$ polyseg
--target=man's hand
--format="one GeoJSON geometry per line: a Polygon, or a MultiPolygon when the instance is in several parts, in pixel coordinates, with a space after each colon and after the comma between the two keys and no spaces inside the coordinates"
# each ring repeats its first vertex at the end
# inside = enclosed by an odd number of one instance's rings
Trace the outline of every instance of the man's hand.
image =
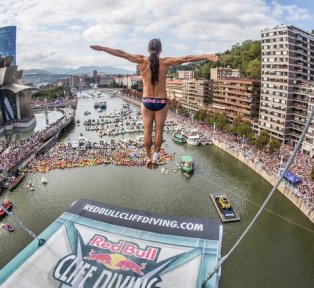
{"type": "Polygon", "coordinates": [[[103,51],[103,47],[98,45],[91,45],[90,48],[97,51],[103,51]]]}
{"type": "Polygon", "coordinates": [[[208,59],[210,61],[216,62],[217,60],[218,62],[219,57],[217,55],[213,54],[208,54],[207,60],[208,59]]]}

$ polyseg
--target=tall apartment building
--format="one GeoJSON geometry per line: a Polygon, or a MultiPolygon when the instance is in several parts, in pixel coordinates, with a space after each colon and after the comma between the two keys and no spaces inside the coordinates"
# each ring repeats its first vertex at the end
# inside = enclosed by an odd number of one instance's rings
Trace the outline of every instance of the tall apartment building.
{"type": "Polygon", "coordinates": [[[258,118],[260,101],[260,81],[258,80],[242,78],[231,78],[227,79],[219,79],[213,80],[213,87],[212,91],[213,99],[213,103],[212,108],[215,110],[225,111],[228,117],[231,121],[238,115],[242,116],[244,119],[251,120],[257,122],[258,118]]]}
{"type": "Polygon", "coordinates": [[[259,128],[267,131],[271,136],[279,139],[285,143],[293,143],[297,141],[305,124],[309,104],[307,95],[300,95],[300,87],[306,83],[314,80],[314,35],[301,30],[293,26],[283,25],[262,31],[262,71],[261,94],[261,100],[259,118],[259,128]]]}
{"type": "Polygon", "coordinates": [[[183,95],[181,103],[182,106],[190,111],[196,111],[202,108],[207,108],[208,104],[212,103],[211,92],[211,81],[206,79],[192,79],[188,80],[183,80],[182,83],[183,91],[183,95]]]}
{"type": "Polygon", "coordinates": [[[166,85],[167,97],[172,100],[177,100],[175,101],[181,102],[181,101],[183,97],[183,89],[182,80],[177,79],[175,80],[167,80],[166,85]]]}
{"type": "Polygon", "coordinates": [[[16,26],[7,26],[5,27],[0,27],[0,56],[4,57],[9,56],[13,56],[12,66],[16,65],[16,26]]]}
{"type": "MultiPolygon", "coordinates": [[[[295,94],[297,98],[297,109],[302,112],[302,114],[309,116],[311,112],[314,107],[314,82],[308,83],[295,87],[294,95],[295,94]]],[[[302,150],[308,154],[312,157],[314,157],[314,118],[312,120],[304,140],[302,144],[302,150]]],[[[292,123],[292,133],[296,133],[296,136],[300,134],[304,127],[301,125],[296,123],[292,123]]]]}

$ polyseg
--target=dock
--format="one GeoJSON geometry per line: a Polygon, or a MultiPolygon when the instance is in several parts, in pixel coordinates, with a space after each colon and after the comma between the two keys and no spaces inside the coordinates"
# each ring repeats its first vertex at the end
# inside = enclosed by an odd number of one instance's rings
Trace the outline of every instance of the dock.
{"type": "Polygon", "coordinates": [[[211,199],[220,217],[222,222],[231,222],[240,221],[240,218],[235,210],[232,206],[228,209],[223,209],[219,202],[219,197],[222,196],[227,198],[226,194],[209,194],[209,196],[211,199]]]}

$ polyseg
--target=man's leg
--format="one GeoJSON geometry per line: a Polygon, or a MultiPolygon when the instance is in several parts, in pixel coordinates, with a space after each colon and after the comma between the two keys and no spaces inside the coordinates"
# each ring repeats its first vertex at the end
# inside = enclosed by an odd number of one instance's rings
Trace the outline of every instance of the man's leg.
{"type": "Polygon", "coordinates": [[[155,111],[152,111],[148,109],[142,104],[141,107],[141,111],[144,128],[144,145],[146,150],[147,156],[147,164],[150,164],[152,161],[151,153],[152,141],[152,135],[153,123],[155,111]]]}
{"type": "Polygon", "coordinates": [[[159,154],[161,147],[163,139],[163,131],[165,124],[166,118],[167,116],[168,106],[167,104],[164,108],[158,111],[155,111],[155,136],[154,149],[154,153],[155,157],[153,157],[153,162],[159,162],[159,154]]]}

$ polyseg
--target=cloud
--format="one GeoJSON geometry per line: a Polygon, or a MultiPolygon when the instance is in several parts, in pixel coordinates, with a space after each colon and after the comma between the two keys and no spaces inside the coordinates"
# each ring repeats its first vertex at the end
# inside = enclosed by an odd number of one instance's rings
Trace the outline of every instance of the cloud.
{"type": "Polygon", "coordinates": [[[306,6],[300,7],[296,5],[285,5],[284,0],[269,2],[265,0],[134,0],[100,0],[96,1],[80,0],[73,1],[57,0],[19,0],[6,0],[1,5],[0,27],[8,25],[17,25],[17,60],[20,68],[42,68],[46,66],[60,66],[77,67],[81,65],[110,65],[120,67],[135,67],[124,59],[119,59],[106,54],[94,51],[88,47],[92,44],[98,44],[121,49],[132,53],[147,54],[147,42],[153,38],[160,38],[163,43],[163,56],[174,56],[210,52],[221,52],[229,48],[234,44],[250,39],[260,39],[260,31],[267,27],[272,27],[281,23],[292,24],[310,20],[311,14],[306,6]]]}

